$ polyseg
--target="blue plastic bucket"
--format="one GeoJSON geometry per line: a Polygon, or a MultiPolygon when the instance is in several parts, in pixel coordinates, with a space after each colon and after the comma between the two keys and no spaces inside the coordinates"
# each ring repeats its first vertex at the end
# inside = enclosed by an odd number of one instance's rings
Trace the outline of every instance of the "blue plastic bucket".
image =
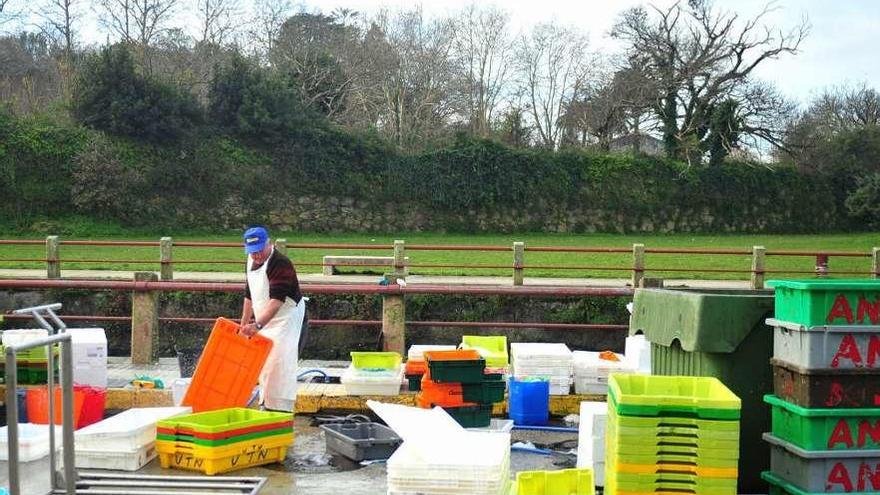
{"type": "Polygon", "coordinates": [[[549,418],[549,381],[540,380],[518,381],[511,378],[509,384],[509,416],[516,425],[547,425],[549,418]]]}

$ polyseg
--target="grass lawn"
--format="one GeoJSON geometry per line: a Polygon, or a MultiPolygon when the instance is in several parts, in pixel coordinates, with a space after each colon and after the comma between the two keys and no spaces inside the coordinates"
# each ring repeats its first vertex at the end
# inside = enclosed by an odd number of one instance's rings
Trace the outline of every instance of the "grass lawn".
{"type": "MultiPolygon", "coordinates": [[[[273,237],[283,237],[292,243],[342,243],[388,245],[388,250],[348,250],[302,249],[291,250],[291,256],[302,273],[321,272],[321,266],[306,266],[305,263],[320,263],[324,254],[357,254],[391,256],[390,246],[394,239],[403,239],[409,244],[451,244],[511,246],[513,241],[524,241],[527,247],[542,246],[615,247],[631,248],[633,243],[643,243],[649,248],[725,248],[750,250],[753,245],[764,245],[768,250],[847,251],[870,252],[871,248],[880,245],[880,233],[817,235],[701,235],[525,234],[511,235],[407,233],[393,235],[345,234],[301,234],[289,232],[273,232],[273,237]]],[[[102,247],[61,245],[61,253],[62,269],[158,270],[158,247],[102,247]],[[103,263],[76,263],[76,259],[120,260],[103,263]],[[144,260],[152,263],[130,263],[125,260],[144,260]]],[[[597,277],[626,278],[630,273],[623,271],[592,269],[565,270],[544,268],[529,269],[528,265],[552,265],[626,268],[631,266],[631,255],[611,253],[550,253],[525,251],[526,277],[597,277]]],[[[750,269],[751,257],[742,255],[693,255],[649,253],[646,258],[648,275],[666,278],[747,279],[748,273],[688,273],[664,272],[663,269],[750,269]]],[[[239,248],[200,248],[174,247],[175,271],[234,271],[242,269],[243,253],[239,248]],[[226,264],[179,263],[180,261],[227,260],[237,262],[226,264]]],[[[66,235],[62,239],[117,240],[157,240],[164,235],[171,235],[175,241],[217,241],[240,242],[239,234],[234,232],[218,235],[177,232],[149,232],[114,228],[105,230],[89,229],[83,233],[66,235]]],[[[512,252],[438,251],[419,251],[409,250],[410,263],[420,264],[511,265],[512,252]]],[[[6,261],[14,259],[46,257],[43,245],[23,246],[0,245],[0,268],[45,268],[45,263],[6,261]]],[[[489,268],[411,268],[410,273],[444,275],[510,275],[511,269],[489,268]]],[[[863,275],[839,274],[840,277],[867,277],[872,263],[869,257],[855,258],[831,257],[830,271],[860,271],[863,275]]],[[[814,270],[814,257],[767,256],[767,270],[814,270]]],[[[21,232],[13,238],[44,239],[43,235],[21,232]]],[[[804,278],[810,275],[788,275],[768,273],[768,278],[804,278]]]]}

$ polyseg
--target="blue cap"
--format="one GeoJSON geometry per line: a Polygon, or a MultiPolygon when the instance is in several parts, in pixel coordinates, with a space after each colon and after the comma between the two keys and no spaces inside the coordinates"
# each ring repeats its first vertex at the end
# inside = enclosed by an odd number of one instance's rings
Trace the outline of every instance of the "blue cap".
{"type": "Polygon", "coordinates": [[[268,232],[264,227],[258,226],[251,227],[246,230],[243,236],[245,249],[246,253],[250,254],[262,251],[268,241],[268,232]]]}

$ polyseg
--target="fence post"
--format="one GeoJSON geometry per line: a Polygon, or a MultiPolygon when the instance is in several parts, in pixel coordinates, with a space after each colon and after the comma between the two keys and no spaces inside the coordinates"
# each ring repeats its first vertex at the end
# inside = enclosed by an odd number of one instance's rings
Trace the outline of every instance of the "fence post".
{"type": "Polygon", "coordinates": [[[632,276],[631,283],[632,287],[639,287],[640,280],[644,277],[645,267],[645,245],[637,243],[638,244],[633,244],[633,255],[632,276]]]}
{"type": "Polygon", "coordinates": [[[394,240],[393,253],[394,258],[393,263],[393,275],[398,278],[405,278],[408,272],[406,260],[405,247],[405,240],[394,240]]]}
{"type": "Polygon", "coordinates": [[[766,250],[764,246],[753,246],[751,274],[750,285],[751,289],[764,289],[765,273],[765,258],[766,250]]]}
{"type": "Polygon", "coordinates": [[[47,236],[46,241],[47,276],[48,279],[57,279],[61,277],[59,249],[60,244],[59,241],[59,237],[53,235],[51,236],[47,236]]]}
{"type": "Polygon", "coordinates": [[[160,280],[173,280],[173,261],[172,250],[173,244],[172,237],[162,237],[160,240],[160,280]]]}
{"type": "MultiPolygon", "coordinates": [[[[148,364],[153,362],[155,343],[158,339],[158,293],[154,291],[145,291],[135,290],[132,295],[131,359],[133,364],[148,364]]],[[[134,276],[135,282],[153,282],[158,281],[157,275],[152,272],[136,272],[134,276]]]]}
{"type": "Polygon", "coordinates": [[[523,285],[524,273],[523,264],[524,266],[524,242],[513,242],[513,285],[523,285]]]}
{"type": "Polygon", "coordinates": [[[816,276],[820,278],[824,278],[828,276],[829,268],[829,256],[826,254],[817,254],[816,257],[815,270],[816,276]]]}
{"type": "Polygon", "coordinates": [[[880,247],[874,247],[872,250],[872,278],[876,279],[880,277],[880,247]]]}
{"type": "Polygon", "coordinates": [[[288,255],[287,242],[286,238],[279,238],[274,241],[274,247],[276,251],[286,256],[288,255]]]}
{"type": "Polygon", "coordinates": [[[387,294],[383,296],[382,315],[383,350],[390,352],[397,352],[403,355],[405,348],[405,306],[403,294],[387,294]]]}

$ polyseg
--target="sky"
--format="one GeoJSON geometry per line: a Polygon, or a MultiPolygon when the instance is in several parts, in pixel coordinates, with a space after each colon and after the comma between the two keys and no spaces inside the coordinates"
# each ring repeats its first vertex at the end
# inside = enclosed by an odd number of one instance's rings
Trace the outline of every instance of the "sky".
{"type": "MultiPolygon", "coordinates": [[[[880,0],[777,0],[772,4],[774,9],[766,18],[768,24],[784,29],[790,29],[806,19],[811,27],[810,34],[796,55],[784,55],[780,59],[765,63],[756,70],[756,76],[774,83],[786,96],[803,103],[824,89],[843,84],[857,85],[864,83],[880,89],[880,0]]],[[[483,0],[478,5],[493,4],[509,12],[514,32],[525,32],[537,23],[553,21],[577,27],[588,34],[593,49],[607,55],[618,53],[622,47],[608,35],[620,12],[630,7],[644,5],[670,6],[674,0],[654,0],[650,2],[639,0],[483,0]]],[[[342,7],[372,15],[384,7],[391,10],[409,9],[420,4],[414,0],[291,0],[295,5],[328,13],[342,7]]],[[[747,17],[754,16],[767,4],[767,0],[716,0],[715,7],[747,17]]],[[[426,0],[420,3],[427,16],[443,16],[455,13],[475,0],[426,0]]],[[[83,20],[82,38],[87,42],[103,42],[107,35],[101,31],[94,11],[90,9],[83,20]]],[[[241,0],[245,10],[249,10],[253,0],[241,0]]],[[[179,0],[185,4],[194,4],[194,0],[179,0]]],[[[181,13],[184,18],[193,14],[181,13]]]]}

